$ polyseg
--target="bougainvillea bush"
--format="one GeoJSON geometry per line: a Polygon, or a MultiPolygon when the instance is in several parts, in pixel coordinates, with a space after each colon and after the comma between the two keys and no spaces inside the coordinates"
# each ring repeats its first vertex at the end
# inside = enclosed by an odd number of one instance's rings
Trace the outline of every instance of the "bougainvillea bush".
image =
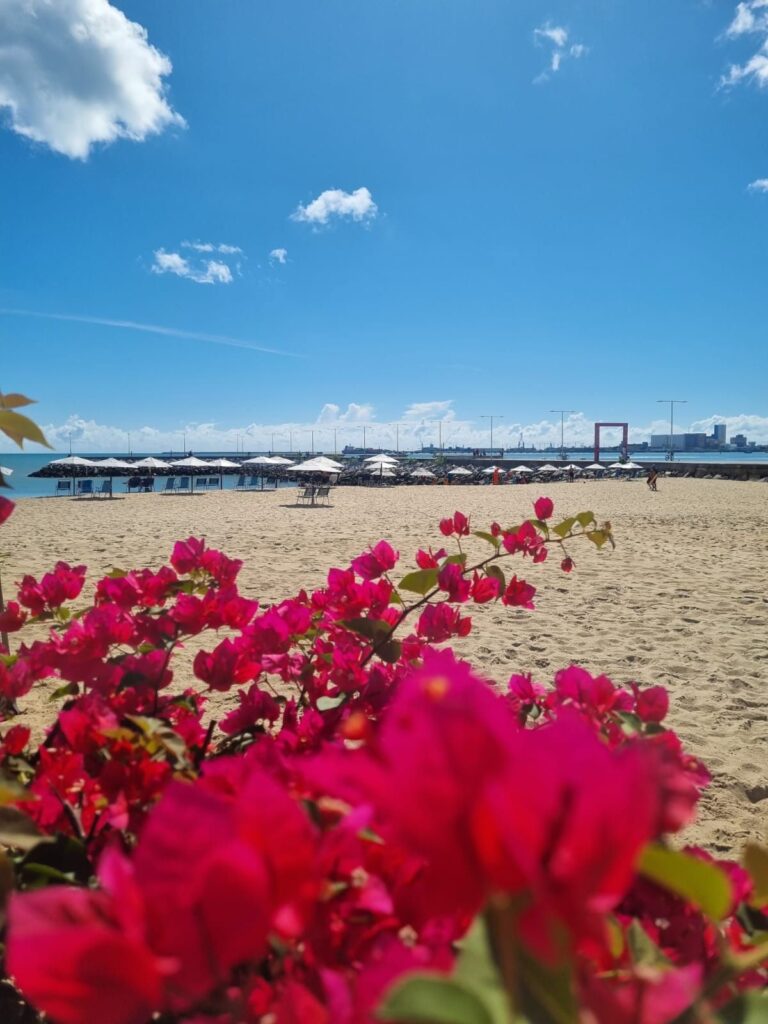
{"type": "MultiPolygon", "coordinates": [[[[577,545],[612,545],[611,529],[586,512],[555,523],[551,500],[541,497],[524,523],[480,530],[459,512],[439,523],[440,549],[420,549],[409,572],[397,571],[399,556],[385,540],[329,574],[324,587],[265,608],[237,591],[239,563],[195,538],[176,543],[167,567],[122,570],[88,585],[85,567],[58,563],[40,579],[24,575],[0,617],[14,652],[0,654],[0,688],[5,714],[0,751],[0,878],[5,923],[0,1021],[9,1024],[138,1024],[366,1024],[373,1021],[496,1024],[521,1021],[635,1024],[764,1020],[768,930],[768,851],[753,843],[741,863],[719,861],[675,838],[693,818],[708,771],[664,724],[669,704],[663,687],[618,686],[575,666],[565,667],[549,686],[522,674],[494,687],[459,656],[462,641],[488,602],[531,610],[536,589],[520,574],[553,554],[570,573],[577,545]],[[12,714],[36,684],[54,679],[52,725],[38,746],[12,714]],[[233,691],[232,710],[215,722],[205,706],[211,691],[233,691]],[[196,683],[182,690],[173,673],[189,658],[196,683]]],[[[13,508],[0,498],[1,521],[13,508]]]]}

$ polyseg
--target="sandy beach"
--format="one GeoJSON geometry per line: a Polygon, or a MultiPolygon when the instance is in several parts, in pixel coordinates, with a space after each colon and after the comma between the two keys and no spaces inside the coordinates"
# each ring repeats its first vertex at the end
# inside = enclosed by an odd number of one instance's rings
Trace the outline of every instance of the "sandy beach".
{"type": "MultiPolygon", "coordinates": [[[[572,547],[577,569],[568,577],[560,572],[557,560],[525,568],[528,580],[540,588],[535,613],[488,606],[474,609],[474,633],[456,648],[501,685],[512,671],[530,671],[543,682],[558,668],[573,662],[609,675],[616,683],[664,684],[672,700],[670,721],[689,749],[707,763],[715,778],[689,836],[715,853],[736,850],[746,837],[763,838],[768,828],[768,703],[768,489],[760,483],[662,479],[658,493],[650,493],[643,482],[560,483],[549,486],[348,488],[335,490],[331,508],[290,508],[295,491],[209,493],[193,497],[138,495],[112,501],[24,500],[1,533],[2,573],[7,598],[23,572],[42,573],[59,558],[87,565],[94,577],[114,567],[159,566],[167,558],[174,540],[194,534],[246,562],[241,577],[242,592],[268,603],[321,583],[329,566],[343,565],[372,542],[385,537],[401,552],[403,574],[412,566],[415,549],[422,544],[439,545],[438,519],[458,508],[471,516],[478,529],[495,519],[512,526],[530,513],[530,502],[542,493],[550,494],[562,515],[588,509],[613,524],[618,549],[598,552],[586,542],[572,547]]],[[[22,701],[24,718],[39,727],[53,715],[45,685],[22,701]]],[[[223,696],[222,708],[234,702],[232,694],[223,696]]]]}

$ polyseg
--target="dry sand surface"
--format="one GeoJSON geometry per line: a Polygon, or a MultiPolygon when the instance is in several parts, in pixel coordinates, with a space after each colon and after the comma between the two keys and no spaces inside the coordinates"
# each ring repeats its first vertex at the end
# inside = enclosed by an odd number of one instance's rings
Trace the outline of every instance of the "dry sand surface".
{"type": "MultiPolygon", "coordinates": [[[[330,508],[290,507],[295,491],[209,493],[197,496],[138,495],[112,502],[33,499],[22,502],[0,537],[6,593],[23,572],[40,573],[61,558],[101,573],[115,567],[160,566],[177,538],[194,534],[246,561],[241,578],[242,591],[267,603],[322,583],[328,566],[344,565],[369,544],[385,537],[401,552],[403,572],[411,567],[417,546],[441,543],[437,521],[457,508],[470,515],[477,529],[495,519],[508,526],[531,514],[529,503],[541,493],[550,494],[561,514],[587,509],[613,524],[618,549],[598,552],[586,541],[572,547],[577,569],[568,577],[559,571],[557,559],[539,566],[517,563],[540,589],[535,613],[489,606],[474,609],[474,632],[457,648],[493,679],[503,684],[512,671],[530,671],[543,682],[558,668],[575,662],[615,680],[667,685],[673,702],[670,721],[691,751],[707,762],[715,777],[690,836],[715,852],[736,849],[745,837],[763,837],[768,829],[768,701],[768,489],[761,483],[661,479],[658,493],[650,493],[643,481],[514,486],[339,488],[330,508]]],[[[38,724],[54,713],[44,688],[24,699],[24,715],[38,724]]]]}

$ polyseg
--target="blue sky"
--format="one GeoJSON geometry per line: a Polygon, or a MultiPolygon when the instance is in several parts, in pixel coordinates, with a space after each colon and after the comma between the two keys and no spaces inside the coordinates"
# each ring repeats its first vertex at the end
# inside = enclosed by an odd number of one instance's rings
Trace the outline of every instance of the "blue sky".
{"type": "Polygon", "coordinates": [[[593,419],[629,420],[637,439],[665,420],[658,398],[685,398],[679,422],[708,426],[715,418],[768,442],[768,347],[765,340],[765,243],[768,208],[768,16],[762,0],[631,4],[606,1],[408,0],[358,4],[345,0],[163,0],[56,0],[7,0],[0,16],[0,157],[4,187],[0,297],[1,388],[35,394],[38,416],[60,448],[71,431],[80,450],[124,448],[128,430],[135,448],[178,446],[186,428],[188,448],[219,448],[249,432],[248,449],[290,429],[298,443],[329,446],[334,425],[345,440],[386,441],[399,421],[404,437],[431,439],[441,418],[450,440],[487,441],[487,413],[503,415],[494,435],[503,442],[559,439],[558,407],[575,410],[568,427],[573,441],[589,436],[593,419]],[[118,325],[162,326],[166,333],[118,325]]]}

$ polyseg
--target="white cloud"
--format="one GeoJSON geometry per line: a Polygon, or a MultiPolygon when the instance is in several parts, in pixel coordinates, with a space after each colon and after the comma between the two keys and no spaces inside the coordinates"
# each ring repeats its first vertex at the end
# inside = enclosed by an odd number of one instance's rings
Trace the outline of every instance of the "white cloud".
{"type": "Polygon", "coordinates": [[[553,26],[548,23],[543,26],[534,30],[534,37],[538,39],[546,39],[552,42],[557,49],[563,49],[567,43],[568,35],[568,30],[561,26],[553,26]]]}
{"type": "Polygon", "coordinates": [[[159,274],[170,273],[200,284],[230,284],[233,280],[232,270],[226,264],[216,260],[204,260],[201,264],[193,265],[184,257],[176,252],[167,252],[161,248],[154,252],[154,260],[151,268],[154,273],[159,274]]]}
{"type": "Polygon", "coordinates": [[[725,32],[726,37],[733,39],[748,35],[763,36],[758,50],[741,64],[731,64],[726,73],[721,76],[720,83],[722,87],[734,86],[745,81],[751,81],[761,87],[768,87],[768,0],[744,0],[737,5],[734,17],[725,32]]]}
{"type": "Polygon", "coordinates": [[[110,143],[121,137],[140,142],[172,125],[184,126],[184,119],[172,109],[167,97],[165,80],[172,70],[170,59],[149,43],[145,28],[127,18],[123,12],[105,0],[0,0],[0,109],[7,109],[9,125],[16,133],[71,158],[86,159],[95,143],[110,143]]]}
{"type": "Polygon", "coordinates": [[[276,248],[270,251],[269,256],[270,262],[273,263],[286,264],[288,256],[288,251],[284,248],[276,248]]]}
{"type": "Polygon", "coordinates": [[[353,219],[356,223],[374,219],[378,213],[378,208],[368,188],[362,187],[350,193],[337,189],[326,190],[305,206],[299,205],[291,216],[291,220],[319,225],[326,225],[332,217],[353,219]]]}
{"type": "Polygon", "coordinates": [[[748,190],[750,191],[762,193],[768,193],[768,178],[761,178],[753,181],[748,185],[748,190]]]}
{"type": "Polygon", "coordinates": [[[556,74],[561,68],[564,60],[568,58],[578,59],[588,54],[588,49],[583,43],[574,43],[568,46],[569,30],[562,26],[553,25],[548,22],[533,31],[534,41],[538,44],[551,43],[553,48],[548,69],[539,74],[534,80],[535,85],[549,80],[550,74],[556,74]]]}
{"type": "Polygon", "coordinates": [[[234,279],[233,271],[240,274],[240,262],[231,258],[244,255],[242,249],[234,245],[218,243],[182,241],[181,247],[197,254],[191,258],[178,253],[160,248],[154,251],[151,269],[156,274],[170,274],[187,279],[199,284],[230,284],[234,279]],[[218,258],[204,258],[215,254],[218,258]]]}
{"type": "MultiPolygon", "coordinates": [[[[315,419],[273,423],[249,423],[227,426],[211,422],[190,422],[171,429],[147,425],[130,427],[132,451],[150,453],[182,449],[182,433],[186,433],[186,447],[195,451],[235,451],[238,445],[249,451],[268,451],[274,445],[277,450],[306,450],[309,445],[309,431],[314,431],[315,450],[332,450],[335,432],[337,446],[362,444],[362,426],[366,426],[366,442],[369,447],[394,448],[397,440],[401,449],[418,449],[422,445],[437,444],[440,434],[445,447],[457,445],[481,448],[489,444],[489,425],[487,421],[462,419],[455,415],[451,402],[415,402],[405,410],[396,423],[376,420],[372,405],[365,403],[350,403],[344,411],[336,403],[327,403],[315,419]]],[[[62,423],[41,425],[56,450],[67,450],[71,434],[73,449],[80,452],[127,451],[127,436],[125,427],[102,423],[73,414],[62,423]]],[[[522,437],[527,448],[560,448],[560,420],[544,420],[531,423],[502,420],[494,424],[494,444],[513,451],[522,437]]],[[[726,423],[729,438],[738,432],[759,443],[768,443],[768,416],[737,414],[727,416],[713,415],[676,429],[711,433],[714,423],[726,423]]],[[[593,441],[593,420],[582,413],[573,413],[565,421],[566,446],[591,446],[593,441]]],[[[630,425],[629,440],[635,443],[650,439],[651,433],[668,433],[668,420],[660,418],[643,425],[630,425]]],[[[602,435],[602,445],[619,444],[621,431],[606,429],[602,435]]],[[[11,442],[0,437],[0,451],[15,451],[11,442]]]]}
{"type": "Polygon", "coordinates": [[[316,422],[327,424],[360,423],[367,423],[372,421],[374,416],[374,407],[370,404],[349,403],[345,412],[341,412],[340,406],[334,403],[326,403],[318,415],[316,422]]]}
{"type": "Polygon", "coordinates": [[[212,253],[216,252],[225,255],[233,255],[242,254],[243,250],[239,247],[228,244],[217,244],[211,243],[183,241],[181,244],[181,248],[188,248],[201,253],[212,253]]]}

